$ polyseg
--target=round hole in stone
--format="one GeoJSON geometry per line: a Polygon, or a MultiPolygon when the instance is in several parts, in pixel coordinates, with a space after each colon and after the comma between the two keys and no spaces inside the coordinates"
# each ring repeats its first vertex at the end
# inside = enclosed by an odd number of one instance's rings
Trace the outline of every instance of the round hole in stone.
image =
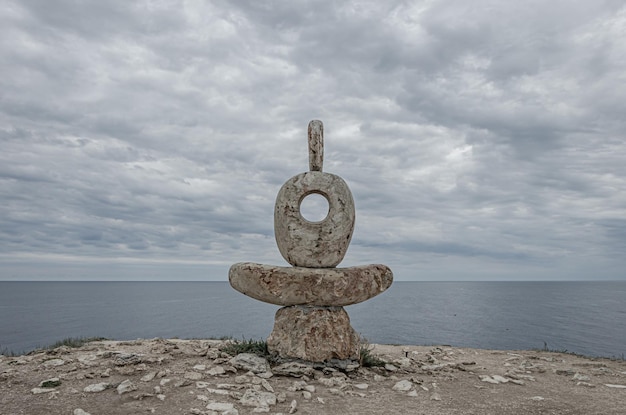
{"type": "Polygon", "coordinates": [[[300,213],[304,219],[310,222],[321,222],[326,218],[329,212],[329,203],[326,197],[317,193],[311,193],[302,200],[300,204],[300,213]]]}

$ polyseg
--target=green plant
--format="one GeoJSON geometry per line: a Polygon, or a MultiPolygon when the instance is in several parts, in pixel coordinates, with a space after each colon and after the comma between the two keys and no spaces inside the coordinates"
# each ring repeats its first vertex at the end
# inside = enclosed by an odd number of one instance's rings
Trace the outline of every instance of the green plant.
{"type": "Polygon", "coordinates": [[[539,349],[544,352],[561,353],[570,353],[566,350],[568,349],[555,349],[549,348],[547,342],[544,341],[544,345],[542,349],[539,349]]]}
{"type": "Polygon", "coordinates": [[[359,362],[362,367],[385,367],[386,362],[376,356],[372,353],[373,347],[366,339],[362,338],[360,343],[359,356],[359,362]]]}
{"type": "Polygon", "coordinates": [[[15,357],[19,355],[19,354],[5,347],[1,349],[0,350],[0,355],[2,355],[6,357],[15,357]]]}
{"type": "Polygon", "coordinates": [[[49,346],[45,347],[45,349],[54,349],[59,347],[64,346],[72,348],[77,348],[82,346],[90,342],[95,341],[108,340],[103,337],[70,337],[58,341],[53,344],[49,346]]]}
{"type": "Polygon", "coordinates": [[[622,361],[626,360],[624,353],[619,356],[614,355],[610,357],[606,356],[599,356],[587,355],[580,353],[569,351],[566,349],[556,349],[548,347],[548,343],[544,341],[544,345],[543,348],[537,348],[532,350],[551,353],[560,353],[592,359],[597,359],[597,358],[601,359],[605,358],[611,360],[618,361],[622,361]]]}
{"type": "Polygon", "coordinates": [[[250,353],[255,354],[261,357],[268,357],[269,353],[266,341],[262,340],[257,340],[241,338],[243,339],[241,341],[235,340],[230,340],[225,343],[225,345],[220,348],[220,350],[232,356],[234,356],[243,353],[250,353]]]}
{"type": "Polygon", "coordinates": [[[53,388],[61,385],[61,381],[57,378],[53,379],[49,379],[42,382],[41,385],[42,388],[53,388]]]}
{"type": "Polygon", "coordinates": [[[82,346],[90,342],[95,341],[108,340],[103,337],[69,337],[58,341],[48,346],[44,347],[39,347],[33,350],[26,352],[18,353],[12,350],[5,348],[0,349],[0,354],[9,357],[15,357],[24,354],[31,354],[40,352],[43,350],[51,350],[59,347],[64,346],[72,348],[77,348],[82,346]]]}

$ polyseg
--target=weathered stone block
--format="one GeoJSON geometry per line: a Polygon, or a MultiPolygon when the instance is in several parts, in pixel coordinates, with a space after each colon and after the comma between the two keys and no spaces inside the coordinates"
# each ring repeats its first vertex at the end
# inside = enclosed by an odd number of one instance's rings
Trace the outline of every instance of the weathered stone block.
{"type": "Polygon", "coordinates": [[[345,360],[358,360],[359,354],[359,336],[351,326],[348,314],[342,307],[328,307],[290,306],[279,309],[276,314],[274,328],[267,341],[269,351],[278,355],[283,358],[299,359],[314,362],[327,362],[332,359],[345,360]]]}

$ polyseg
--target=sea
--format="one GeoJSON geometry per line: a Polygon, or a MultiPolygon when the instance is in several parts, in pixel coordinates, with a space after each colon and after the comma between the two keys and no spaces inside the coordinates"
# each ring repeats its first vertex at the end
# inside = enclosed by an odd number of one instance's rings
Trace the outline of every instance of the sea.
{"type": "MultiPolygon", "coordinates": [[[[461,347],[507,350],[548,349],[601,357],[624,358],[626,351],[626,281],[534,282],[395,282],[386,292],[365,302],[347,307],[353,328],[370,343],[409,345],[447,345],[461,347]]],[[[158,338],[206,338],[265,339],[272,330],[274,315],[279,307],[249,298],[231,288],[228,282],[0,282],[0,353],[21,353],[47,346],[65,338],[94,337],[123,340],[158,338]]]]}

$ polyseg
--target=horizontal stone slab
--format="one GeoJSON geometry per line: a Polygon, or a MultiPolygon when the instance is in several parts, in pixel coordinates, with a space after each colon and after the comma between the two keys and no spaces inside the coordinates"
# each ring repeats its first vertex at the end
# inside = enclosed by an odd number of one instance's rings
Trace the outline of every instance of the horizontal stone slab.
{"type": "Polygon", "coordinates": [[[363,302],[385,291],[393,282],[393,273],[386,265],[376,264],[343,268],[321,268],[283,267],[247,262],[234,264],[229,270],[229,280],[232,287],[243,294],[261,301],[282,306],[303,305],[328,306],[344,306],[363,302]]]}

